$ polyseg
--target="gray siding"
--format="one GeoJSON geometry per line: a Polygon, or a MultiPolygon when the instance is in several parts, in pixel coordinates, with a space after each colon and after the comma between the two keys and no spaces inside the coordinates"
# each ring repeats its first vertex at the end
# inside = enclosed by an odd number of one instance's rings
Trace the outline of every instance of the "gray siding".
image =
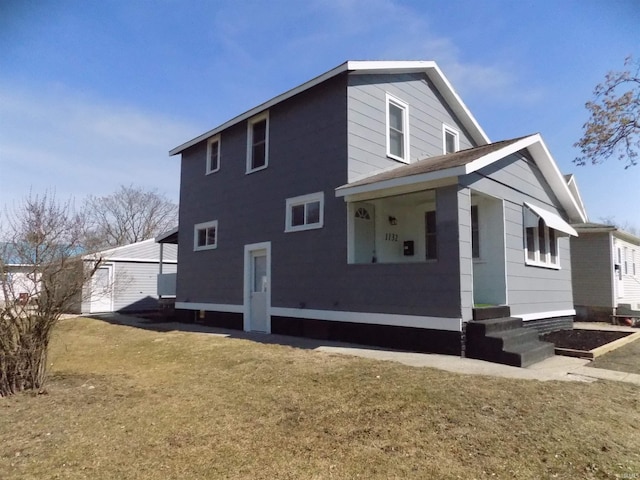
{"type": "Polygon", "coordinates": [[[523,202],[531,203],[557,214],[567,220],[566,213],[557,207],[559,203],[534,162],[521,155],[514,154],[475,173],[462,178],[461,182],[474,190],[504,199],[507,289],[507,299],[513,316],[574,309],[571,281],[571,269],[569,240],[566,236],[559,239],[559,249],[560,269],[555,269],[526,265],[525,261],[523,233],[523,202]]]}
{"type": "MultiPolygon", "coordinates": [[[[118,262],[114,266],[114,289],[113,294],[115,311],[128,310],[135,311],[156,309],[158,305],[157,286],[158,264],[152,263],[118,262]]],[[[166,274],[175,271],[175,265],[165,265],[164,269],[166,274]]]]}
{"type": "Polygon", "coordinates": [[[206,141],[194,146],[183,153],[181,176],[179,268],[177,283],[177,302],[243,305],[244,245],[270,241],[272,266],[271,307],[405,314],[460,318],[460,282],[459,267],[457,186],[437,190],[439,259],[436,263],[351,265],[347,264],[347,205],[342,198],[335,198],[335,188],[347,182],[347,87],[345,74],[270,108],[269,168],[246,176],[246,122],[221,132],[221,168],[217,173],[205,175],[206,141]],[[320,191],[325,193],[324,229],[285,233],[285,200],[289,198],[320,191]],[[193,229],[195,224],[218,219],[218,248],[193,252],[193,229]]]}
{"type": "Polygon", "coordinates": [[[571,239],[572,258],[571,256],[572,270],[573,292],[575,306],[614,307],[614,302],[612,288],[612,280],[613,266],[611,262],[610,232],[600,233],[580,233],[579,237],[571,239]]]}
{"type": "Polygon", "coordinates": [[[271,108],[269,112],[269,163],[266,169],[245,175],[247,142],[246,121],[221,133],[221,167],[217,173],[205,175],[206,141],[183,152],[181,172],[179,270],[177,282],[177,301],[215,303],[239,305],[243,303],[244,244],[272,241],[272,305],[277,305],[279,291],[290,287],[287,282],[292,275],[298,283],[309,277],[316,277],[315,289],[328,289],[335,275],[323,260],[327,258],[346,260],[346,208],[342,199],[335,198],[334,188],[346,183],[346,75],[341,75],[271,108]],[[285,199],[320,191],[325,193],[325,227],[319,230],[285,233],[285,199]],[[218,248],[213,250],[193,252],[193,234],[194,224],[218,219],[218,248]],[[305,260],[311,255],[314,260],[312,269],[305,271],[305,260]]]}
{"type": "Polygon", "coordinates": [[[459,233],[459,250],[460,300],[462,319],[467,321],[472,319],[472,309],[474,304],[473,295],[473,265],[472,250],[471,227],[471,197],[469,188],[460,188],[457,195],[458,199],[458,213],[457,217],[459,233]]]}
{"type": "MultiPolygon", "coordinates": [[[[140,260],[159,260],[160,256],[160,244],[156,243],[152,239],[99,252],[96,255],[102,256],[106,261],[113,258],[122,258],[140,260]]],[[[163,257],[164,261],[177,261],[177,245],[169,244],[164,244],[163,257]]]]}
{"type": "Polygon", "coordinates": [[[410,158],[413,161],[443,154],[443,137],[442,128],[443,122],[459,131],[460,149],[468,148],[475,145],[458,120],[446,106],[437,91],[424,74],[399,74],[397,75],[350,75],[348,93],[349,169],[349,181],[353,181],[376,172],[403,164],[386,156],[386,92],[410,105],[409,106],[410,158]]]}

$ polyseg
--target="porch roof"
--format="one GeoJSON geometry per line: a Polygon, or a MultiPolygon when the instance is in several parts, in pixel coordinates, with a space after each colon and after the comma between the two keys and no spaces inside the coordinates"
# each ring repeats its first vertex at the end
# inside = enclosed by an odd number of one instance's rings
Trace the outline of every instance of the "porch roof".
{"type": "Polygon", "coordinates": [[[472,173],[514,153],[526,149],[531,155],[572,221],[577,223],[586,221],[586,214],[581,208],[539,134],[496,142],[471,148],[453,153],[424,159],[408,165],[403,165],[338,187],[335,191],[336,197],[345,197],[345,200],[350,201],[347,197],[392,189],[411,189],[420,184],[450,179],[472,173]]]}
{"type": "Polygon", "coordinates": [[[463,167],[490,154],[494,153],[527,137],[522,137],[514,139],[496,142],[463,150],[457,152],[419,160],[414,163],[397,167],[336,188],[337,196],[344,196],[339,192],[346,191],[361,186],[379,184],[386,181],[417,176],[421,177],[407,181],[415,180],[415,183],[427,180],[421,175],[437,172],[444,172],[446,175],[438,175],[438,178],[461,175],[467,173],[463,167]]]}

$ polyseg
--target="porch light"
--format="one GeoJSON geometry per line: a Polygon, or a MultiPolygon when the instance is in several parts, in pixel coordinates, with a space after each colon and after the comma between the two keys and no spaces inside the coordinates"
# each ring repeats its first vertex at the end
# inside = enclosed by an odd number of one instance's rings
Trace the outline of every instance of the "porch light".
{"type": "Polygon", "coordinates": [[[389,216],[388,219],[390,225],[397,225],[397,221],[396,217],[392,216],[389,216]]]}

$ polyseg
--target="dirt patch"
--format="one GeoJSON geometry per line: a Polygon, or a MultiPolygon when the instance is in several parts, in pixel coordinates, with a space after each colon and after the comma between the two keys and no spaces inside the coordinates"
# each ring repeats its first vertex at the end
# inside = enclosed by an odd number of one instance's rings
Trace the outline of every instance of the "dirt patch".
{"type": "Polygon", "coordinates": [[[562,330],[543,335],[540,339],[554,344],[556,348],[562,348],[588,351],[607,344],[631,334],[633,332],[606,331],[598,330],[574,329],[572,330],[562,330]]]}

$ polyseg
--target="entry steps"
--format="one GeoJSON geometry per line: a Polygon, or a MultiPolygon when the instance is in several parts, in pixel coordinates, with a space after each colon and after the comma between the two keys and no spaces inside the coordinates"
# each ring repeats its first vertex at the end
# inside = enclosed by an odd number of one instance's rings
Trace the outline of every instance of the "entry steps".
{"type": "MultiPolygon", "coordinates": [[[[466,329],[466,357],[519,367],[527,367],[554,355],[554,344],[540,340],[537,332],[533,329],[524,328],[522,319],[508,316],[493,318],[483,318],[490,312],[480,308],[477,316],[474,310],[474,317],[480,317],[479,319],[469,322],[466,329]]],[[[507,309],[499,313],[509,314],[509,307],[498,307],[494,310],[507,309]]]]}

